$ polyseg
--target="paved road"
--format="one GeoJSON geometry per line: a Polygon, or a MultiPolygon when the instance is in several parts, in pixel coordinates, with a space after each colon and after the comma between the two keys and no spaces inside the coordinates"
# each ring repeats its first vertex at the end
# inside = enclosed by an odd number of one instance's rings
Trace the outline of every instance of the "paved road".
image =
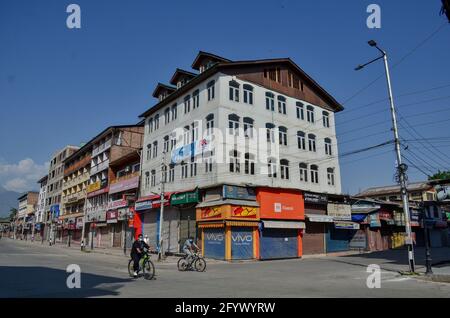
{"type": "Polygon", "coordinates": [[[2,238],[0,242],[0,297],[450,297],[450,284],[420,281],[413,278],[403,277],[392,271],[381,271],[381,289],[370,289],[366,287],[366,279],[368,274],[363,266],[348,264],[326,258],[234,263],[210,262],[205,273],[187,272],[178,272],[174,263],[157,264],[157,276],[155,280],[149,281],[142,279],[135,280],[128,277],[126,266],[127,261],[125,257],[92,253],[83,253],[79,251],[2,238]],[[70,264],[77,264],[82,268],[81,289],[67,289],[66,284],[66,267],[70,264]]]}

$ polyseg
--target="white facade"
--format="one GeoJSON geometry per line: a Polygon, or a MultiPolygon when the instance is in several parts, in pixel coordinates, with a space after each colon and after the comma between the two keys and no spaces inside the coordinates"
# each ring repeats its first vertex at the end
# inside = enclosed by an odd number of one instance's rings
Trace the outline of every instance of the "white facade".
{"type": "Polygon", "coordinates": [[[47,195],[47,178],[44,178],[40,184],[40,188],[36,213],[36,223],[41,223],[45,222],[46,201],[47,195]]]}
{"type": "MultiPolygon", "coordinates": [[[[142,162],[141,196],[160,192],[161,166],[163,161],[164,137],[171,134],[175,129],[181,129],[186,126],[191,126],[195,121],[199,121],[199,134],[206,129],[206,117],[211,114],[214,116],[214,125],[228,141],[214,142],[215,155],[221,155],[221,163],[213,163],[211,171],[206,172],[206,163],[197,163],[196,175],[191,177],[192,167],[189,161],[184,169],[181,164],[175,165],[174,180],[170,176],[169,169],[171,148],[169,139],[169,151],[165,156],[164,162],[168,167],[165,191],[177,191],[224,183],[299,189],[307,191],[340,194],[341,190],[340,173],[334,116],[334,112],[276,92],[253,83],[246,82],[224,74],[217,73],[182,96],[176,101],[177,113],[176,119],[171,118],[172,112],[164,111],[176,103],[171,103],[146,118],[142,162]],[[279,143],[279,130],[274,131],[275,141],[269,144],[280,152],[275,154],[276,162],[276,177],[267,176],[268,164],[260,145],[267,145],[266,128],[267,122],[277,127],[286,127],[287,146],[279,143]],[[239,125],[239,135],[243,135],[244,117],[251,118],[256,131],[253,137],[238,139],[245,144],[241,148],[233,146],[235,142],[229,142],[233,136],[229,130],[229,117],[233,113],[240,118],[232,124],[239,125]],[[244,103],[243,92],[244,84],[251,85],[253,92],[253,104],[244,103]],[[239,101],[230,100],[230,80],[238,83],[239,101]],[[245,165],[245,152],[255,156],[254,175],[245,165]],[[230,152],[234,149],[238,150],[239,172],[235,172],[237,164],[230,168],[230,152]],[[272,93],[274,97],[274,111],[266,109],[266,93],[272,93]],[[285,100],[286,114],[280,113],[278,107],[278,96],[283,96],[285,100]],[[299,131],[305,134],[305,149],[299,149],[297,135],[299,131]],[[307,168],[307,180],[301,181],[299,163],[305,164],[307,168]],[[286,169],[281,173],[280,163],[281,159],[288,160],[289,178],[286,178],[286,169]],[[199,107],[193,108],[192,93],[199,89],[199,107]],[[208,100],[208,84],[214,79],[214,99],[208,100]],[[303,103],[303,119],[297,118],[296,102],[303,103]],[[308,122],[307,106],[313,106],[315,119],[308,122]],[[309,151],[309,137],[312,133],[315,137],[315,151],[309,151]],[[184,112],[185,103],[184,99],[187,94],[191,96],[189,113],[184,112]],[[325,138],[331,140],[331,153],[326,153],[325,138]],[[317,166],[318,183],[312,182],[315,177],[310,170],[317,166]],[[323,123],[323,111],[328,113],[328,128],[323,123]],[[155,116],[159,116],[158,128],[155,127],[155,116]],[[166,123],[165,114],[170,114],[170,121],[166,123]],[[327,170],[332,168],[333,176],[327,176],[332,172],[327,170]],[[259,134],[262,142],[257,143],[259,134]],[[150,151],[146,149],[151,144],[150,151]],[[183,171],[188,177],[183,177],[183,171]],[[157,141],[157,147],[153,146],[157,141]]],[[[183,145],[182,135],[175,149],[183,145]]]]}

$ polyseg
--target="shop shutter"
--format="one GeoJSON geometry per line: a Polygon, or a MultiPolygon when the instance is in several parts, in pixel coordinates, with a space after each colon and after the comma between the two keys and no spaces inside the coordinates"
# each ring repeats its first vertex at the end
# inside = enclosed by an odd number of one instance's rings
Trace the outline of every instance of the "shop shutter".
{"type": "Polygon", "coordinates": [[[324,246],[325,234],[325,224],[323,223],[306,221],[306,226],[303,237],[303,255],[321,254],[325,252],[324,246]]]}
{"type": "Polygon", "coordinates": [[[205,257],[217,259],[225,259],[225,239],[224,228],[205,228],[203,231],[204,249],[203,254],[204,252],[205,257]]]}
{"type": "Polygon", "coordinates": [[[361,250],[366,250],[367,248],[367,241],[366,230],[364,229],[360,229],[354,232],[350,239],[349,246],[350,249],[361,250]]]}
{"type": "Polygon", "coordinates": [[[143,219],[143,236],[147,235],[149,239],[149,245],[151,249],[156,250],[157,246],[158,246],[157,239],[157,233],[158,229],[157,224],[157,216],[160,214],[157,212],[152,210],[151,212],[146,212],[140,215],[143,219]]]}
{"type": "Polygon", "coordinates": [[[261,259],[293,258],[298,256],[298,229],[284,229],[268,228],[264,228],[261,233],[260,244],[260,255],[261,259]]]}
{"type": "Polygon", "coordinates": [[[122,243],[122,222],[120,222],[113,225],[114,232],[113,233],[113,247],[121,247],[122,243]]]}
{"type": "Polygon", "coordinates": [[[238,259],[253,259],[253,232],[252,228],[244,227],[231,227],[231,252],[233,260],[238,259]]]}
{"type": "MultiPolygon", "coordinates": [[[[172,208],[165,208],[164,213],[163,240],[164,248],[165,252],[170,252],[174,253],[179,251],[178,237],[179,225],[179,216],[178,209],[172,208]]],[[[159,218],[159,210],[157,213],[159,218]]]]}
{"type": "Polygon", "coordinates": [[[196,219],[195,210],[193,207],[192,209],[184,210],[180,210],[180,230],[179,251],[181,252],[182,247],[184,243],[189,236],[192,236],[195,241],[197,237],[196,226],[196,219]]]}
{"type": "Polygon", "coordinates": [[[108,226],[103,226],[98,228],[99,234],[101,235],[97,235],[99,242],[99,247],[104,248],[109,248],[111,245],[111,236],[112,226],[110,225],[106,225],[108,226]]]}
{"type": "Polygon", "coordinates": [[[430,241],[431,247],[442,247],[442,237],[441,230],[437,229],[430,229],[430,241]]]}
{"type": "Polygon", "coordinates": [[[327,253],[345,251],[349,250],[349,243],[351,235],[354,233],[354,230],[339,229],[335,229],[333,225],[330,225],[326,237],[326,249],[327,253]]]}

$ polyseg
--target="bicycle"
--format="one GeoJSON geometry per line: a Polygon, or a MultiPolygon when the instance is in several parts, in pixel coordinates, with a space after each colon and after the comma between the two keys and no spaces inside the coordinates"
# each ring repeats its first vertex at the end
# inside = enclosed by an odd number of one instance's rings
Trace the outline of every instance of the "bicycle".
{"type": "Polygon", "coordinates": [[[204,258],[198,255],[200,254],[196,253],[192,254],[194,255],[189,255],[187,254],[179,259],[177,263],[178,270],[181,271],[185,271],[194,269],[199,272],[204,272],[206,269],[206,262],[204,258]]]}
{"type": "MultiPolygon", "coordinates": [[[[148,251],[144,251],[144,256],[140,259],[139,264],[139,268],[137,272],[138,276],[141,271],[145,279],[150,280],[155,276],[155,267],[152,261],[151,260],[150,255],[148,251]]],[[[133,259],[130,259],[128,265],[128,270],[130,277],[134,277],[134,263],[133,259]]]]}

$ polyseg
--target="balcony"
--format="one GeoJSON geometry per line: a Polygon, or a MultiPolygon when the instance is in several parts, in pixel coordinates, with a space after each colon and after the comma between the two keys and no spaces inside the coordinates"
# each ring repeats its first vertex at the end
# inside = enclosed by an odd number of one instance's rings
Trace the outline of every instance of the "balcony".
{"type": "Polygon", "coordinates": [[[90,179],[90,174],[87,172],[81,175],[71,179],[63,183],[63,189],[68,189],[83,183],[84,182],[85,182],[90,179]]]}
{"type": "Polygon", "coordinates": [[[76,162],[72,165],[64,169],[64,176],[67,176],[75,172],[80,169],[89,165],[91,160],[91,156],[87,155],[89,156],[86,156],[82,159],[81,160],[76,162]]]}
{"type": "Polygon", "coordinates": [[[98,146],[93,148],[91,157],[94,157],[101,153],[110,148],[112,144],[112,140],[110,138],[109,140],[98,146]]]}
{"type": "Polygon", "coordinates": [[[95,166],[91,167],[90,172],[90,174],[91,176],[97,174],[97,173],[102,171],[106,169],[108,169],[109,165],[109,159],[106,160],[100,163],[95,166]]]}
{"type": "Polygon", "coordinates": [[[62,198],[62,203],[64,204],[68,204],[82,200],[86,198],[86,190],[84,190],[71,194],[67,195],[62,198]]]}

